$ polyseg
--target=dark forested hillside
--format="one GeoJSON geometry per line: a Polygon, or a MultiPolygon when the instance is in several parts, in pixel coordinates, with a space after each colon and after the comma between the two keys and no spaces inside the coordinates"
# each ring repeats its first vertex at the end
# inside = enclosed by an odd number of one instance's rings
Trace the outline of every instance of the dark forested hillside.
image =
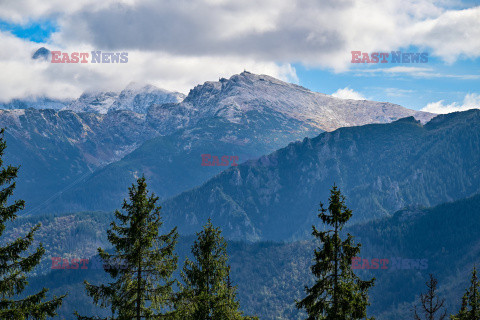
{"type": "Polygon", "coordinates": [[[207,217],[212,217],[214,222],[224,228],[226,236],[234,239],[269,240],[306,239],[314,217],[310,214],[316,210],[319,199],[326,198],[329,186],[335,183],[340,186],[356,214],[352,221],[366,221],[385,216],[410,205],[430,206],[470,196],[480,191],[480,110],[471,110],[465,112],[441,115],[424,125],[412,118],[405,118],[390,124],[380,124],[343,128],[292,144],[269,155],[227,170],[197,188],[183,193],[165,202],[165,213],[167,221],[172,225],[179,225],[182,233],[189,234],[207,217]]]}
{"type": "Polygon", "coordinates": [[[306,126],[299,121],[288,119],[274,112],[261,115],[254,111],[249,111],[244,115],[248,119],[248,125],[229,122],[220,117],[200,120],[195,126],[187,129],[180,129],[171,134],[157,137],[147,141],[122,159],[112,163],[98,170],[79,184],[62,193],[58,198],[42,208],[43,212],[72,212],[86,210],[113,210],[121,204],[121,200],[127,196],[127,189],[132,181],[143,174],[148,180],[151,187],[159,197],[163,199],[170,197],[201,184],[209,178],[231,166],[233,162],[229,159],[228,166],[202,166],[202,154],[209,154],[220,158],[224,156],[237,156],[237,164],[252,158],[256,158],[275,149],[283,146],[305,135],[310,136],[316,135],[318,131],[311,127],[306,126]]]}
{"type": "MultiPolygon", "coordinates": [[[[480,263],[479,241],[480,237],[480,195],[471,198],[426,209],[412,208],[397,212],[391,217],[349,227],[346,231],[354,236],[356,242],[362,243],[360,259],[388,259],[387,269],[357,270],[363,278],[376,277],[375,286],[371,289],[369,314],[385,320],[408,318],[413,304],[423,288],[429,273],[435,274],[439,280],[439,294],[446,299],[449,312],[456,312],[474,263],[480,263]]],[[[255,243],[229,242],[228,249],[230,259],[232,280],[238,287],[239,298],[243,309],[249,314],[257,314],[262,319],[298,319],[298,313],[292,300],[303,296],[303,286],[311,281],[309,267],[312,262],[314,244],[309,240],[289,243],[259,242],[255,243]]],[[[43,219],[44,227],[38,232],[38,240],[45,244],[47,251],[42,270],[49,271],[52,256],[90,258],[97,246],[106,246],[105,231],[112,216],[101,213],[81,213],[74,215],[61,216],[51,219],[43,219]]],[[[32,279],[32,291],[38,286],[48,285],[54,294],[71,290],[61,311],[68,320],[74,307],[83,311],[91,310],[91,302],[85,295],[82,283],[85,278],[97,282],[105,276],[101,270],[55,270],[49,273],[32,279]]],[[[194,237],[181,237],[177,252],[182,262],[188,253],[194,237]]],[[[13,229],[18,233],[28,228],[33,218],[19,218],[13,229]]]]}

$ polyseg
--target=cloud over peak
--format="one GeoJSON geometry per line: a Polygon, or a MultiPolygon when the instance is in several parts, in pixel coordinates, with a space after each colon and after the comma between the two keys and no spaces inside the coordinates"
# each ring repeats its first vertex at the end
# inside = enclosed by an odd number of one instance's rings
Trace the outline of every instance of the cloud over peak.
{"type": "Polygon", "coordinates": [[[362,100],[367,100],[363,95],[358,92],[354,91],[355,90],[348,88],[350,87],[345,87],[347,88],[339,89],[332,94],[332,96],[343,99],[362,100]]]}
{"type": "Polygon", "coordinates": [[[432,113],[443,114],[460,111],[464,111],[472,109],[480,109],[480,94],[476,93],[470,93],[465,96],[462,104],[456,103],[456,102],[449,104],[445,104],[443,100],[438,101],[427,104],[421,111],[430,112],[432,113]]]}

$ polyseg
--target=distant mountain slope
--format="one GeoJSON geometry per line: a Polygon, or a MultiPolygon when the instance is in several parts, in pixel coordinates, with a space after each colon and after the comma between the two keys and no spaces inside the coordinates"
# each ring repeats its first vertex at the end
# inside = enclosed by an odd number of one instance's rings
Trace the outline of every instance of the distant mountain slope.
{"type": "Polygon", "coordinates": [[[283,240],[307,237],[312,223],[312,212],[317,211],[318,199],[325,199],[329,188],[336,182],[344,191],[351,206],[356,212],[355,221],[365,221],[384,216],[411,204],[429,206],[470,196],[480,191],[480,110],[472,110],[464,112],[438,116],[424,126],[412,118],[405,118],[390,124],[377,124],[358,127],[343,128],[292,144],[269,155],[227,170],[194,189],[183,193],[165,202],[165,215],[170,225],[179,225],[182,232],[188,234],[199,227],[197,221],[203,221],[208,217],[223,228],[227,236],[234,239],[265,240],[283,240]]]}
{"type": "Polygon", "coordinates": [[[270,77],[245,72],[227,79],[222,79],[217,82],[208,82],[193,88],[183,102],[176,104],[158,104],[149,108],[145,122],[164,136],[146,144],[124,159],[96,172],[84,182],[63,193],[61,197],[42,210],[54,211],[111,210],[117,207],[126,194],[127,188],[139,175],[144,174],[152,181],[151,187],[161,198],[169,197],[199,185],[226,167],[201,167],[201,154],[226,155],[239,155],[240,162],[266,154],[286,145],[290,142],[308,137],[312,137],[321,132],[321,128],[330,128],[340,124],[346,124],[370,122],[387,122],[402,115],[414,114],[425,121],[433,115],[406,109],[396,105],[366,101],[344,100],[312,92],[299,86],[286,83],[270,77]]]}
{"type": "Polygon", "coordinates": [[[167,103],[175,103],[180,102],[185,98],[184,94],[177,92],[173,92],[156,87],[152,85],[141,85],[137,83],[130,83],[119,95],[117,99],[112,106],[112,110],[131,110],[138,113],[147,113],[149,107],[153,105],[159,105],[167,103]]]}
{"type": "Polygon", "coordinates": [[[149,107],[156,104],[175,103],[182,101],[185,97],[182,93],[172,92],[149,85],[142,85],[135,83],[130,83],[125,89],[120,92],[85,92],[75,101],[65,106],[62,110],[72,110],[75,112],[92,112],[104,114],[111,110],[129,110],[137,113],[146,114],[149,107]]]}
{"type": "Polygon", "coordinates": [[[409,116],[413,116],[417,119],[425,122],[432,118],[433,114],[419,111],[411,110],[392,103],[343,99],[311,91],[298,85],[287,83],[266,75],[257,75],[245,71],[228,79],[223,78],[216,82],[208,81],[192,89],[187,97],[177,92],[172,92],[149,85],[141,85],[137,83],[131,83],[122,91],[86,91],[76,100],[59,100],[42,97],[33,97],[21,99],[15,99],[6,103],[0,103],[0,109],[25,109],[29,108],[42,109],[71,110],[75,112],[90,112],[104,114],[111,110],[129,110],[138,113],[146,114],[151,106],[169,103],[185,102],[175,107],[194,117],[222,116],[233,122],[238,121],[246,111],[256,110],[260,112],[266,109],[272,109],[289,117],[318,128],[324,131],[331,131],[340,127],[361,125],[372,123],[385,123],[409,116]]]}
{"type": "Polygon", "coordinates": [[[54,194],[68,187],[89,175],[96,169],[121,158],[132,151],[143,142],[158,135],[155,129],[145,125],[145,117],[129,111],[117,111],[104,115],[85,113],[77,114],[68,110],[64,111],[25,109],[27,110],[0,110],[0,127],[6,127],[6,134],[7,148],[5,152],[5,160],[7,164],[20,165],[18,185],[15,196],[27,200],[27,209],[31,209],[40,203],[47,201],[54,194]]]}
{"type": "Polygon", "coordinates": [[[149,107],[155,104],[172,103],[177,103],[182,101],[185,97],[182,93],[176,92],[172,92],[150,85],[141,85],[137,83],[130,83],[125,89],[119,92],[111,91],[107,92],[99,91],[89,91],[85,92],[77,99],[55,99],[44,97],[28,97],[21,99],[16,99],[6,102],[0,103],[0,109],[26,109],[30,108],[39,109],[71,110],[77,113],[82,112],[90,112],[94,113],[105,114],[110,110],[129,110],[138,113],[146,114],[149,107]]]}
{"type": "Polygon", "coordinates": [[[30,108],[39,109],[49,109],[60,110],[75,101],[72,99],[64,99],[66,100],[59,99],[55,99],[44,97],[27,97],[22,99],[13,99],[7,102],[0,103],[0,109],[8,110],[17,109],[26,109],[30,108]]]}
{"type": "MultiPolygon", "coordinates": [[[[236,156],[238,164],[250,159],[259,157],[263,154],[285,145],[303,136],[315,136],[319,130],[314,128],[307,130],[302,122],[289,119],[276,119],[277,114],[269,114],[255,115],[256,111],[250,111],[245,114],[249,117],[249,125],[233,123],[217,117],[204,119],[200,121],[192,128],[178,130],[173,134],[157,137],[146,142],[122,159],[94,172],[91,176],[82,183],[66,191],[54,201],[41,209],[45,212],[71,212],[89,210],[114,210],[120,206],[123,198],[128,196],[128,188],[140,175],[145,175],[148,180],[149,188],[153,191],[162,199],[173,196],[198,185],[227,168],[229,166],[202,166],[202,154],[209,154],[220,158],[224,156],[236,156]]],[[[229,157],[229,165],[233,164],[229,157]]]]}

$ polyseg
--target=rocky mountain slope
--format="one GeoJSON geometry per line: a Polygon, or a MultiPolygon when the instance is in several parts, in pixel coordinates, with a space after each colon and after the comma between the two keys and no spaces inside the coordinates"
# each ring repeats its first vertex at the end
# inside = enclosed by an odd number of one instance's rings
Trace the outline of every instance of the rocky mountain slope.
{"type": "Polygon", "coordinates": [[[210,116],[215,115],[221,115],[233,122],[240,121],[241,115],[247,111],[255,110],[262,112],[268,109],[272,109],[285,115],[316,127],[325,131],[331,131],[341,127],[362,125],[372,123],[385,123],[409,116],[413,116],[425,123],[434,116],[433,114],[411,110],[391,103],[342,99],[311,91],[303,87],[293,84],[283,82],[270,76],[253,74],[248,72],[244,72],[229,79],[221,79],[217,82],[207,82],[192,89],[182,104],[194,106],[200,112],[210,116]]]}
{"type": "Polygon", "coordinates": [[[202,155],[207,154],[221,158],[222,156],[237,157],[235,163],[241,163],[249,159],[256,158],[303,136],[312,136],[318,134],[318,129],[304,130],[301,122],[292,120],[282,121],[281,125],[273,121],[267,121],[268,117],[264,112],[259,123],[255,124],[253,114],[249,115],[250,121],[248,125],[232,123],[221,118],[204,119],[191,128],[179,130],[172,134],[157,137],[146,142],[122,159],[96,171],[83,182],[66,191],[55,201],[41,209],[46,212],[58,212],[90,210],[113,210],[120,207],[123,199],[128,195],[128,188],[140,175],[145,175],[149,183],[150,188],[162,199],[173,196],[185,190],[193,188],[232,165],[233,161],[229,157],[227,166],[202,166],[202,155]]]}
{"type": "Polygon", "coordinates": [[[155,104],[172,103],[177,103],[182,101],[185,97],[182,93],[176,92],[172,92],[150,85],[141,85],[137,83],[130,83],[125,89],[119,92],[88,91],[83,93],[78,99],[53,99],[45,97],[28,97],[21,99],[14,99],[8,102],[0,103],[0,109],[26,109],[30,108],[39,109],[71,110],[77,113],[82,112],[89,112],[101,114],[105,114],[110,110],[129,110],[137,113],[146,114],[149,107],[155,104]]]}
{"type": "Polygon", "coordinates": [[[125,89],[120,92],[86,92],[80,96],[77,100],[65,106],[62,110],[71,110],[75,112],[92,112],[104,114],[111,110],[128,110],[142,114],[146,114],[149,107],[156,104],[175,103],[182,101],[185,97],[182,93],[172,92],[149,85],[140,85],[136,83],[130,83],[125,89]]]}
{"type": "Polygon", "coordinates": [[[390,124],[377,124],[339,129],[333,132],[324,133],[317,137],[294,143],[267,156],[230,168],[196,188],[181,194],[165,202],[165,215],[170,225],[179,225],[182,233],[189,234],[210,216],[216,224],[221,225],[228,237],[235,239],[260,240],[283,240],[305,238],[308,234],[320,199],[326,198],[328,190],[335,182],[345,193],[353,210],[357,212],[355,221],[366,221],[390,214],[406,206],[417,205],[429,206],[470,196],[480,191],[480,110],[471,110],[465,112],[442,115],[423,125],[412,117],[399,120],[390,124]]]}
{"type": "Polygon", "coordinates": [[[31,209],[40,203],[47,201],[56,193],[67,188],[85,178],[98,168],[121,158],[132,151],[143,142],[158,135],[157,130],[145,125],[144,116],[127,111],[119,111],[111,112],[107,115],[101,115],[90,113],[83,113],[77,114],[69,110],[63,111],[27,109],[25,110],[0,110],[0,127],[7,127],[5,135],[7,143],[7,148],[5,152],[5,164],[21,165],[16,196],[27,200],[27,208],[31,209]]]}

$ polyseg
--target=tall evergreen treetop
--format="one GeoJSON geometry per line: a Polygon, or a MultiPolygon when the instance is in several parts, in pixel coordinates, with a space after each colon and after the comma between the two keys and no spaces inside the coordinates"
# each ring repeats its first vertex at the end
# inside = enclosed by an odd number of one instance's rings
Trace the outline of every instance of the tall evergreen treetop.
{"type": "Polygon", "coordinates": [[[210,219],[201,232],[197,233],[197,239],[192,247],[192,252],[194,260],[187,259],[183,268],[182,277],[184,283],[177,302],[178,319],[193,320],[234,320],[255,319],[257,318],[245,317],[239,309],[239,304],[236,298],[236,288],[231,285],[229,273],[231,268],[227,265],[228,257],[226,249],[227,244],[221,234],[220,229],[213,226],[210,219]]]}
{"type": "Polygon", "coordinates": [[[311,270],[316,280],[313,286],[305,288],[307,296],[296,304],[298,309],[305,309],[309,320],[332,320],[365,319],[368,302],[368,290],[374,283],[375,278],[364,282],[354,273],[351,267],[352,259],[360,253],[360,244],[354,244],[352,235],[348,234],[345,240],[340,239],[340,232],[352,215],[352,211],[347,208],[344,197],[338,188],[334,185],[330,193],[328,210],[321,202],[318,216],[325,225],[331,229],[325,231],[319,231],[314,225],[312,235],[321,242],[321,246],[314,251],[315,264],[311,266],[311,270]]]}
{"type": "MultiPolygon", "coordinates": [[[[26,275],[34,269],[39,263],[41,258],[44,254],[45,250],[41,244],[31,253],[29,249],[33,243],[34,239],[34,234],[40,227],[40,223],[31,229],[25,236],[6,243],[0,247],[0,319],[45,319],[56,315],[56,311],[60,306],[65,295],[60,297],[54,297],[49,301],[44,301],[48,289],[44,288],[39,292],[22,298],[19,297],[27,286],[28,283],[26,275]]],[[[23,200],[17,200],[10,204],[8,200],[13,195],[16,184],[13,180],[17,177],[18,167],[9,166],[3,167],[3,157],[6,144],[4,137],[4,129],[0,129],[0,189],[0,233],[0,238],[5,230],[7,222],[15,220],[19,211],[24,209],[25,204],[23,200]]]]}
{"type": "Polygon", "coordinates": [[[451,317],[452,320],[480,320],[480,284],[478,279],[476,267],[473,268],[470,286],[466,291],[462,299],[462,304],[458,314],[451,317]]]}
{"type": "MultiPolygon", "coordinates": [[[[175,228],[165,234],[158,234],[162,224],[160,213],[161,207],[156,205],[158,198],[153,194],[149,195],[144,177],[142,177],[129,190],[130,203],[124,200],[123,208],[125,213],[116,210],[115,215],[120,223],[112,222],[111,227],[107,232],[109,242],[113,245],[115,253],[111,254],[100,248],[98,249],[100,257],[109,265],[126,267],[105,268],[114,281],[106,285],[95,286],[86,282],[87,293],[94,298],[94,303],[103,307],[110,306],[112,315],[109,319],[129,320],[134,319],[164,319],[172,316],[171,306],[173,302],[173,286],[175,282],[171,277],[177,266],[177,257],[174,253],[174,249],[177,242],[178,234],[175,228]]],[[[82,317],[77,314],[77,319],[98,319],[95,317],[82,317]]]]}

